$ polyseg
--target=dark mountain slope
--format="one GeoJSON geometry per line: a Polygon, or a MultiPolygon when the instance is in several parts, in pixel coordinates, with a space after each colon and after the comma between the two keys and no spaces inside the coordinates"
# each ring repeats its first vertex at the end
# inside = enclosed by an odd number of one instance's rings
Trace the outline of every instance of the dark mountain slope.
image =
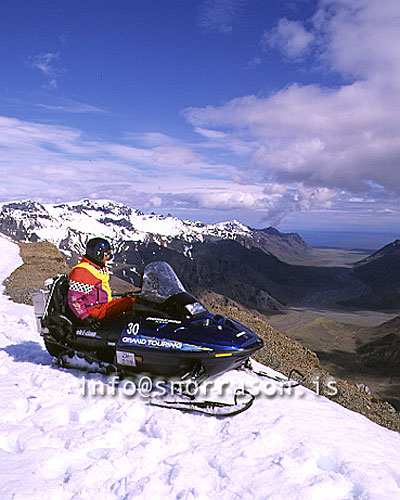
{"type": "Polygon", "coordinates": [[[343,305],[376,310],[381,310],[400,309],[400,240],[396,240],[370,256],[356,264],[353,271],[353,275],[364,283],[367,287],[364,293],[355,298],[342,302],[343,305]]]}
{"type": "Polygon", "coordinates": [[[372,328],[366,328],[364,333],[374,337],[371,341],[361,344],[356,350],[361,357],[362,363],[366,366],[373,368],[382,375],[400,377],[400,315],[398,317],[372,328]]]}
{"type": "Polygon", "coordinates": [[[152,243],[145,245],[128,242],[116,257],[116,272],[118,276],[130,280],[137,285],[145,263],[157,260],[165,260],[170,263],[187,286],[208,289],[226,296],[248,306],[265,312],[279,309],[281,304],[296,305],[323,304],[334,305],[338,299],[352,296],[360,284],[350,277],[351,270],[343,268],[323,268],[290,265],[281,261],[274,256],[254,247],[249,249],[237,242],[228,240],[212,242],[193,243],[191,247],[191,258],[185,257],[182,253],[172,250],[172,245],[168,248],[152,243]]]}
{"type": "Polygon", "coordinates": [[[301,260],[314,251],[297,233],[283,233],[272,227],[267,228],[258,230],[253,228],[252,232],[253,242],[254,246],[273,254],[281,260],[288,263],[296,263],[297,260],[301,260]]]}

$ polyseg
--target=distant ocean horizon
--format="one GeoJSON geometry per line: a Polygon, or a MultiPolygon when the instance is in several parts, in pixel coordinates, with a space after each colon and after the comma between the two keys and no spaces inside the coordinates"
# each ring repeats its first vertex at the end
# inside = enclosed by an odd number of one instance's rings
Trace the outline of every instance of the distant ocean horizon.
{"type": "Polygon", "coordinates": [[[335,248],[350,249],[377,250],[399,238],[400,238],[400,233],[384,232],[362,232],[340,231],[331,231],[303,230],[298,231],[298,233],[311,247],[322,247],[335,248]]]}

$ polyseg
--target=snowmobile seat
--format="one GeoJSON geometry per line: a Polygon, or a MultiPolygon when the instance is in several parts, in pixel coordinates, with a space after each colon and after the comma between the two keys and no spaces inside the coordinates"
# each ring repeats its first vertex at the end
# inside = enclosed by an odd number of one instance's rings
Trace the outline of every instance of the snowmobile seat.
{"type": "Polygon", "coordinates": [[[67,275],[63,275],[59,282],[54,288],[53,296],[54,312],[59,316],[65,316],[70,322],[74,324],[79,322],[79,320],[74,314],[69,307],[68,302],[68,293],[69,287],[67,275]]]}
{"type": "Polygon", "coordinates": [[[43,326],[47,327],[51,332],[61,339],[65,338],[65,334],[73,334],[75,330],[75,326],[74,316],[71,310],[69,309],[67,300],[68,286],[68,280],[67,275],[60,275],[55,280],[51,291],[47,313],[44,319],[42,320],[43,326]]]}
{"type": "Polygon", "coordinates": [[[59,284],[56,285],[53,292],[54,308],[55,312],[57,312],[61,314],[65,314],[68,306],[67,303],[68,283],[67,279],[62,279],[59,284]]]}

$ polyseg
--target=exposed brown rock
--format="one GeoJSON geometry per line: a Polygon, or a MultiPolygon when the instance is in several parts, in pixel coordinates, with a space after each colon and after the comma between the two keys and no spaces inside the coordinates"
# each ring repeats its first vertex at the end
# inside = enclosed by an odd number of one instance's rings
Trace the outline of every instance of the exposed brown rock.
{"type": "Polygon", "coordinates": [[[24,263],[14,271],[4,282],[6,288],[5,293],[11,297],[16,302],[23,303],[32,305],[31,293],[40,290],[43,286],[44,281],[59,274],[67,273],[69,269],[65,262],[64,258],[56,246],[48,242],[36,242],[32,243],[18,243],[20,250],[20,254],[24,263]]]}

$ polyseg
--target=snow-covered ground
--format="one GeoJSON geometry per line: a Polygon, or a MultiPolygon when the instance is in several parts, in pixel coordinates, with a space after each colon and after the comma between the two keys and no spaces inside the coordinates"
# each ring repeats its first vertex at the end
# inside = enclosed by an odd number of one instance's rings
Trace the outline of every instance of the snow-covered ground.
{"type": "MultiPolygon", "coordinates": [[[[303,388],[296,388],[292,397],[260,395],[249,410],[236,416],[220,420],[202,415],[193,415],[151,406],[145,398],[108,395],[104,397],[85,397],[81,396],[83,383],[108,383],[104,376],[54,367],[36,330],[32,307],[15,304],[0,294],[0,499],[103,500],[114,499],[188,499],[351,500],[400,500],[400,435],[378,426],[365,418],[303,388]]],[[[0,283],[21,263],[17,245],[0,236],[0,283]]],[[[250,391],[260,382],[254,375],[242,372],[230,372],[220,377],[220,381],[243,382],[250,391]]]]}

